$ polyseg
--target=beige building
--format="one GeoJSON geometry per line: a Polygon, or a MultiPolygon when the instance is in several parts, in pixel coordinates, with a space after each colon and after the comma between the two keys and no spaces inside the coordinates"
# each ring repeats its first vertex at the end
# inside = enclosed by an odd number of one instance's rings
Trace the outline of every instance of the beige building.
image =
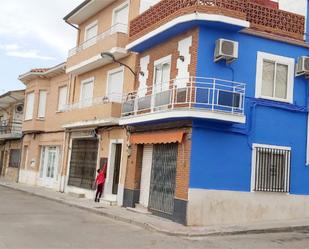
{"type": "Polygon", "coordinates": [[[17,181],[18,175],[18,171],[20,163],[21,149],[22,127],[22,122],[24,107],[24,90],[19,90],[17,91],[11,91],[4,94],[0,96],[0,177],[4,177],[6,180],[17,181]]]}

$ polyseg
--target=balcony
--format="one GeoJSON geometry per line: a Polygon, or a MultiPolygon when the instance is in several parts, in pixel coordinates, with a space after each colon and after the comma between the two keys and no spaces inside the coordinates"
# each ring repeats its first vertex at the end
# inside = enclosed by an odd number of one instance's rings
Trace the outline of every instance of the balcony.
{"type": "Polygon", "coordinates": [[[118,125],[121,114],[121,101],[122,97],[117,94],[113,94],[109,96],[97,97],[91,99],[87,99],[79,102],[68,105],[61,111],[68,114],[63,116],[63,127],[67,129],[74,128],[92,126],[101,125],[99,126],[118,125]]]}
{"type": "Polygon", "coordinates": [[[20,120],[2,120],[4,121],[0,121],[0,140],[13,139],[21,138],[22,134],[22,121],[20,120]]]}
{"type": "Polygon", "coordinates": [[[80,74],[89,71],[106,64],[110,63],[110,58],[102,58],[101,55],[102,52],[108,52],[113,54],[116,59],[120,59],[126,56],[127,54],[125,47],[128,41],[128,29],[127,25],[119,23],[113,26],[104,32],[80,44],[79,46],[72,49],[69,52],[67,64],[67,73],[80,74]]]}
{"type": "Polygon", "coordinates": [[[265,5],[261,3],[257,3],[252,0],[163,0],[158,3],[131,21],[130,25],[129,40],[130,44],[126,47],[140,53],[146,44],[143,42],[151,43],[151,37],[159,39],[160,37],[164,38],[168,37],[168,33],[172,34],[181,30],[187,29],[201,23],[216,27],[215,25],[229,25],[229,29],[236,27],[240,30],[246,28],[270,33],[299,40],[304,40],[305,26],[305,17],[303,16],[280,10],[273,5],[265,5]]]}
{"type": "Polygon", "coordinates": [[[245,123],[246,120],[244,112],[245,88],[245,84],[236,82],[212,78],[191,77],[187,79],[176,79],[162,85],[138,90],[137,92],[130,93],[125,96],[122,107],[122,116],[120,121],[120,125],[127,125],[162,120],[192,118],[216,120],[237,123],[245,123]]]}

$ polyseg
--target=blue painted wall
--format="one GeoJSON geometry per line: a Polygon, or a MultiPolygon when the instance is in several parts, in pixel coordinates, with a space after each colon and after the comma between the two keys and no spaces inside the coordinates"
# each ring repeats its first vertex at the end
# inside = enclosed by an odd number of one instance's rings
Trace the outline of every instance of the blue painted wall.
{"type": "Polygon", "coordinates": [[[307,101],[307,86],[309,82],[302,77],[295,78],[294,85],[294,104],[285,104],[278,102],[255,99],[256,64],[258,51],[294,58],[304,55],[308,55],[309,50],[302,47],[252,36],[219,28],[215,29],[200,25],[197,71],[197,77],[211,77],[247,83],[246,96],[246,109],[247,123],[243,125],[194,120],[193,124],[190,187],[197,188],[243,191],[250,191],[251,177],[252,143],[267,144],[282,146],[288,146],[292,148],[291,177],[291,194],[309,194],[309,169],[306,165],[307,101]],[[239,59],[229,67],[222,63],[213,63],[215,41],[220,38],[231,39],[239,42],[239,59]]]}

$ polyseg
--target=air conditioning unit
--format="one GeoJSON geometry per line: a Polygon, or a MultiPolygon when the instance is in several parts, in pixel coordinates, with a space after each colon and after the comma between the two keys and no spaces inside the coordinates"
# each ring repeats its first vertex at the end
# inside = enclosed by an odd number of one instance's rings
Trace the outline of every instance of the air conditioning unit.
{"type": "Polygon", "coordinates": [[[227,63],[231,63],[232,62],[238,58],[238,49],[239,45],[238,42],[230,40],[223,39],[219,39],[216,41],[215,56],[214,61],[217,62],[223,59],[226,60],[227,63]]]}
{"type": "Polygon", "coordinates": [[[305,56],[302,56],[298,58],[298,61],[296,67],[296,76],[300,76],[302,75],[309,76],[309,57],[305,56]]]}
{"type": "Polygon", "coordinates": [[[24,105],[22,104],[18,104],[20,105],[16,105],[15,108],[15,113],[19,114],[23,114],[24,109],[24,105]]]}

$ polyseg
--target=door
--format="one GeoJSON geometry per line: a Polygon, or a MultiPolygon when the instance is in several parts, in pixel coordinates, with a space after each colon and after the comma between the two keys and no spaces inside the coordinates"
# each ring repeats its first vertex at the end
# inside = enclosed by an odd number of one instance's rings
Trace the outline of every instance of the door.
{"type": "Polygon", "coordinates": [[[4,161],[4,151],[1,151],[0,154],[0,176],[2,176],[2,173],[4,161]]]}
{"type": "Polygon", "coordinates": [[[82,84],[81,95],[80,99],[81,107],[88,107],[92,105],[93,98],[93,94],[94,80],[92,79],[88,79],[90,80],[83,81],[82,84]]]}
{"type": "Polygon", "coordinates": [[[72,142],[72,146],[71,155],[69,176],[68,185],[91,190],[93,188],[93,184],[95,180],[98,160],[98,139],[89,138],[87,139],[74,139],[72,142]]]}
{"type": "Polygon", "coordinates": [[[114,10],[113,22],[112,33],[119,32],[123,33],[127,33],[128,28],[129,16],[129,6],[130,5],[126,4],[114,10]]]}
{"type": "Polygon", "coordinates": [[[155,66],[154,74],[154,79],[153,92],[154,96],[152,104],[153,108],[161,108],[166,107],[170,104],[171,100],[170,99],[171,93],[169,89],[170,81],[170,71],[171,69],[170,62],[165,62],[159,64],[155,66]]]}
{"type": "Polygon", "coordinates": [[[151,210],[160,212],[165,214],[172,215],[174,208],[174,199],[176,180],[176,168],[177,164],[178,144],[161,144],[157,145],[154,145],[153,152],[151,177],[150,190],[149,209],[151,210]]]}
{"type": "Polygon", "coordinates": [[[59,159],[59,149],[56,147],[43,147],[42,149],[41,162],[41,170],[40,174],[43,181],[43,185],[49,187],[53,187],[54,183],[56,182],[58,178],[57,173],[58,175],[58,171],[59,163],[58,165],[59,159]]]}
{"type": "Polygon", "coordinates": [[[123,90],[123,75],[124,73],[123,68],[119,68],[121,69],[114,70],[109,72],[108,75],[108,85],[107,94],[109,101],[114,102],[120,103],[122,102],[123,90]]]}
{"type": "Polygon", "coordinates": [[[142,168],[141,179],[140,194],[140,198],[139,202],[142,206],[147,207],[148,207],[149,203],[149,193],[150,189],[151,171],[152,162],[153,150],[153,145],[144,145],[143,151],[142,168]]]}
{"type": "Polygon", "coordinates": [[[118,191],[119,182],[120,170],[121,163],[122,151],[122,144],[116,144],[115,147],[115,154],[114,167],[113,182],[112,193],[113,195],[117,195],[118,191]]]}

